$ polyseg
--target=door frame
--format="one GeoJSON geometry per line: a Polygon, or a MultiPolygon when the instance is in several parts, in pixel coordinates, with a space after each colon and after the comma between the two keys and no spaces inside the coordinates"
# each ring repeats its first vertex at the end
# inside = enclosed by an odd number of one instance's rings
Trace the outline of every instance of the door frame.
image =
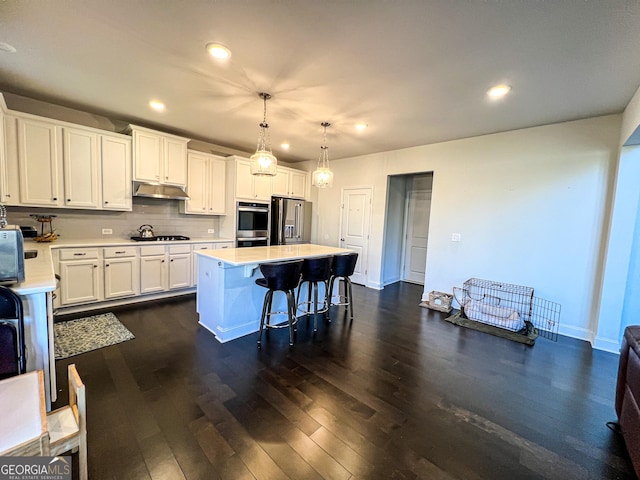
{"type": "Polygon", "coordinates": [[[369,278],[368,274],[369,262],[370,240],[371,240],[372,218],[374,199],[374,185],[371,184],[367,185],[354,185],[342,187],[340,201],[340,216],[338,236],[338,241],[342,249],[342,241],[341,243],[344,211],[344,198],[346,191],[368,189],[370,194],[370,198],[371,202],[369,210],[368,227],[366,243],[366,258],[361,264],[364,270],[364,285],[369,288],[369,278]]]}

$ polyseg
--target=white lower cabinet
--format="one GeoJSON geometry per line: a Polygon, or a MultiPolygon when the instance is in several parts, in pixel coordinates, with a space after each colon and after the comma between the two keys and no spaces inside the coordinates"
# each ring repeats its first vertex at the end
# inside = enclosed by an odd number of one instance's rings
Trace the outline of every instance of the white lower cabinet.
{"type": "Polygon", "coordinates": [[[191,257],[191,245],[171,245],[168,247],[169,253],[169,288],[170,290],[187,288],[191,286],[192,281],[191,272],[191,266],[192,262],[191,257]]]}
{"type": "Polygon", "coordinates": [[[139,266],[136,247],[108,247],[103,249],[104,263],[104,299],[110,299],[138,295],[140,290],[139,273],[139,266]]]}
{"type": "Polygon", "coordinates": [[[62,247],[53,249],[56,272],[61,276],[59,293],[55,303],[56,308],[121,299],[148,294],[155,294],[177,290],[189,289],[197,283],[197,256],[194,252],[201,250],[228,248],[234,247],[234,242],[179,244],[130,245],[95,247],[62,247]]]}
{"type": "Polygon", "coordinates": [[[166,291],[168,283],[167,275],[166,254],[166,250],[164,245],[156,245],[152,246],[146,246],[140,247],[140,294],[166,291]]]}
{"type": "Polygon", "coordinates": [[[99,259],[97,248],[77,249],[64,249],[60,251],[59,257],[60,291],[60,304],[63,306],[84,303],[94,302],[102,300],[102,286],[101,282],[102,270],[99,259]]]}

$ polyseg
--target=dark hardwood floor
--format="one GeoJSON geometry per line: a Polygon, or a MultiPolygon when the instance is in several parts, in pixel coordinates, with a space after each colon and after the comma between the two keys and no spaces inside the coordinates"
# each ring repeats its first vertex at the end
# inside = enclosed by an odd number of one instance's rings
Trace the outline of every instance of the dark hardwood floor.
{"type": "Polygon", "coordinates": [[[622,439],[604,424],[616,418],[613,406],[618,356],[592,349],[587,342],[561,337],[557,343],[540,338],[533,348],[443,322],[443,314],[418,307],[423,287],[399,282],[379,292],[354,285],[355,317],[353,324],[344,319],[344,308],[332,310],[333,324],[320,326],[315,340],[308,322],[299,323],[296,347],[289,352],[287,329],[269,332],[261,351],[256,348],[257,333],[222,345],[197,324],[194,296],[112,310],[137,338],[133,340],[57,362],[60,404],[66,403],[66,365],[75,363],[87,389],[89,479],[425,479],[635,479],[622,439]]]}

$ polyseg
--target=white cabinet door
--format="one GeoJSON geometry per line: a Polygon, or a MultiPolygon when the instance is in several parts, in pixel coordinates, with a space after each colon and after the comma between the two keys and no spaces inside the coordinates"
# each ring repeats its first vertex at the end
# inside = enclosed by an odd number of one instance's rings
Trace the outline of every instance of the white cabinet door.
{"type": "Polygon", "coordinates": [[[238,160],[236,163],[236,197],[241,198],[254,199],[253,176],[251,175],[250,164],[248,161],[244,161],[238,160]]]}
{"type": "Polygon", "coordinates": [[[187,141],[166,137],[163,140],[164,144],[163,171],[164,176],[163,183],[184,186],[187,184],[187,141]]]}
{"type": "Polygon", "coordinates": [[[272,176],[253,176],[253,180],[254,198],[257,200],[263,200],[269,202],[271,198],[272,192],[272,176]]]}
{"type": "Polygon", "coordinates": [[[136,257],[129,257],[127,258],[113,258],[104,260],[104,295],[105,299],[117,298],[122,297],[137,295],[139,290],[138,274],[139,270],[138,262],[136,257]]]}
{"type": "Polygon", "coordinates": [[[17,118],[11,115],[6,115],[2,124],[4,139],[3,144],[5,148],[0,148],[0,181],[1,187],[0,198],[0,202],[9,205],[20,205],[20,191],[18,151],[17,118]]]}
{"type": "Polygon", "coordinates": [[[290,176],[289,171],[281,167],[278,167],[276,176],[273,179],[272,187],[272,191],[273,195],[282,196],[290,196],[290,191],[289,184],[290,176]]]}
{"type": "Polygon", "coordinates": [[[64,127],[63,132],[64,198],[65,205],[69,207],[86,208],[98,208],[101,204],[99,184],[100,180],[99,153],[99,135],[89,131],[64,127]]]}
{"type": "Polygon", "coordinates": [[[226,197],[226,160],[219,158],[211,158],[209,161],[209,188],[210,192],[209,203],[209,213],[216,215],[226,215],[226,209],[225,203],[226,197]]]}
{"type": "Polygon", "coordinates": [[[166,255],[157,255],[155,256],[142,256],[140,259],[140,293],[142,294],[146,293],[161,292],[167,290],[167,278],[166,255]]]}
{"type": "Polygon", "coordinates": [[[191,253],[186,253],[184,254],[174,254],[169,256],[169,290],[185,288],[190,286],[192,282],[191,273],[191,253]]]}
{"type": "Polygon", "coordinates": [[[134,181],[153,182],[183,186],[187,184],[187,147],[188,139],[170,135],[136,126],[130,126],[133,133],[134,165],[134,181]]]}
{"type": "Polygon", "coordinates": [[[220,157],[197,152],[188,152],[188,192],[190,199],[185,202],[184,213],[191,214],[224,215],[226,211],[225,207],[226,193],[225,182],[226,184],[226,161],[220,157]]]}
{"type": "Polygon", "coordinates": [[[161,182],[161,167],[163,160],[163,140],[161,136],[150,132],[134,130],[133,133],[134,157],[134,180],[152,182],[161,182]]]}
{"type": "Polygon", "coordinates": [[[250,160],[236,160],[236,197],[249,199],[270,201],[272,186],[272,176],[261,176],[251,175],[250,160]]]}
{"type": "Polygon", "coordinates": [[[188,157],[188,192],[190,199],[185,201],[185,213],[200,214],[208,214],[209,194],[208,178],[209,166],[209,160],[206,155],[193,152],[189,152],[188,157]]]}
{"type": "Polygon", "coordinates": [[[307,176],[306,172],[296,170],[285,167],[278,167],[277,175],[273,177],[272,186],[272,194],[274,195],[297,198],[305,198],[306,190],[307,176]]]}
{"type": "Polygon", "coordinates": [[[9,190],[9,186],[7,162],[7,148],[5,148],[6,143],[5,124],[5,116],[4,111],[0,107],[0,203],[7,203],[11,201],[11,194],[9,190]]]}
{"type": "Polygon", "coordinates": [[[69,305],[97,301],[101,300],[100,287],[100,281],[101,269],[99,268],[98,259],[85,259],[87,260],[69,261],[60,261],[60,268],[61,283],[60,287],[61,299],[60,301],[61,305],[69,305]]]}
{"type": "Polygon", "coordinates": [[[58,206],[63,204],[62,193],[62,162],[61,129],[52,123],[18,117],[17,122],[18,150],[20,186],[20,203],[25,205],[46,206],[58,206]]]}
{"type": "Polygon", "coordinates": [[[101,139],[102,175],[102,208],[111,210],[132,211],[131,152],[131,140],[126,138],[118,137],[114,137],[103,135],[101,139]]]}
{"type": "Polygon", "coordinates": [[[306,195],[307,176],[307,172],[289,171],[289,180],[290,196],[297,198],[304,199],[306,195]]]}

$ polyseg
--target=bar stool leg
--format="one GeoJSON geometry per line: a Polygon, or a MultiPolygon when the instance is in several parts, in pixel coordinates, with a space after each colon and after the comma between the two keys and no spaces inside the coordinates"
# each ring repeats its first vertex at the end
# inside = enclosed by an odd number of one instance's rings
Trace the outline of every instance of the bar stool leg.
{"type": "Polygon", "coordinates": [[[265,321],[265,317],[267,310],[271,293],[273,293],[271,291],[267,291],[264,299],[262,312],[260,324],[259,338],[257,342],[257,346],[260,350],[261,346],[261,342],[264,325],[265,321]]]}
{"type": "Polygon", "coordinates": [[[329,299],[329,302],[328,307],[331,307],[333,304],[333,293],[334,283],[336,278],[335,276],[331,276],[329,283],[327,294],[329,299]]]}
{"type": "Polygon", "coordinates": [[[294,344],[294,319],[292,313],[294,312],[295,304],[293,291],[287,291],[286,294],[287,298],[288,312],[289,333],[290,339],[290,343],[289,341],[290,349],[294,344]]]}
{"type": "Polygon", "coordinates": [[[314,333],[318,332],[317,331],[317,325],[318,303],[318,282],[314,281],[312,284],[314,295],[314,315],[313,319],[314,327],[314,333]]]}
{"type": "Polygon", "coordinates": [[[327,322],[327,323],[331,323],[330,308],[330,303],[329,282],[327,281],[323,281],[324,287],[325,288],[324,295],[324,302],[323,306],[324,312],[324,317],[327,322]]]}
{"type": "Polygon", "coordinates": [[[346,281],[345,290],[347,286],[348,288],[348,301],[350,313],[350,320],[353,320],[353,311],[352,290],[352,283],[349,277],[346,277],[346,281]]]}

